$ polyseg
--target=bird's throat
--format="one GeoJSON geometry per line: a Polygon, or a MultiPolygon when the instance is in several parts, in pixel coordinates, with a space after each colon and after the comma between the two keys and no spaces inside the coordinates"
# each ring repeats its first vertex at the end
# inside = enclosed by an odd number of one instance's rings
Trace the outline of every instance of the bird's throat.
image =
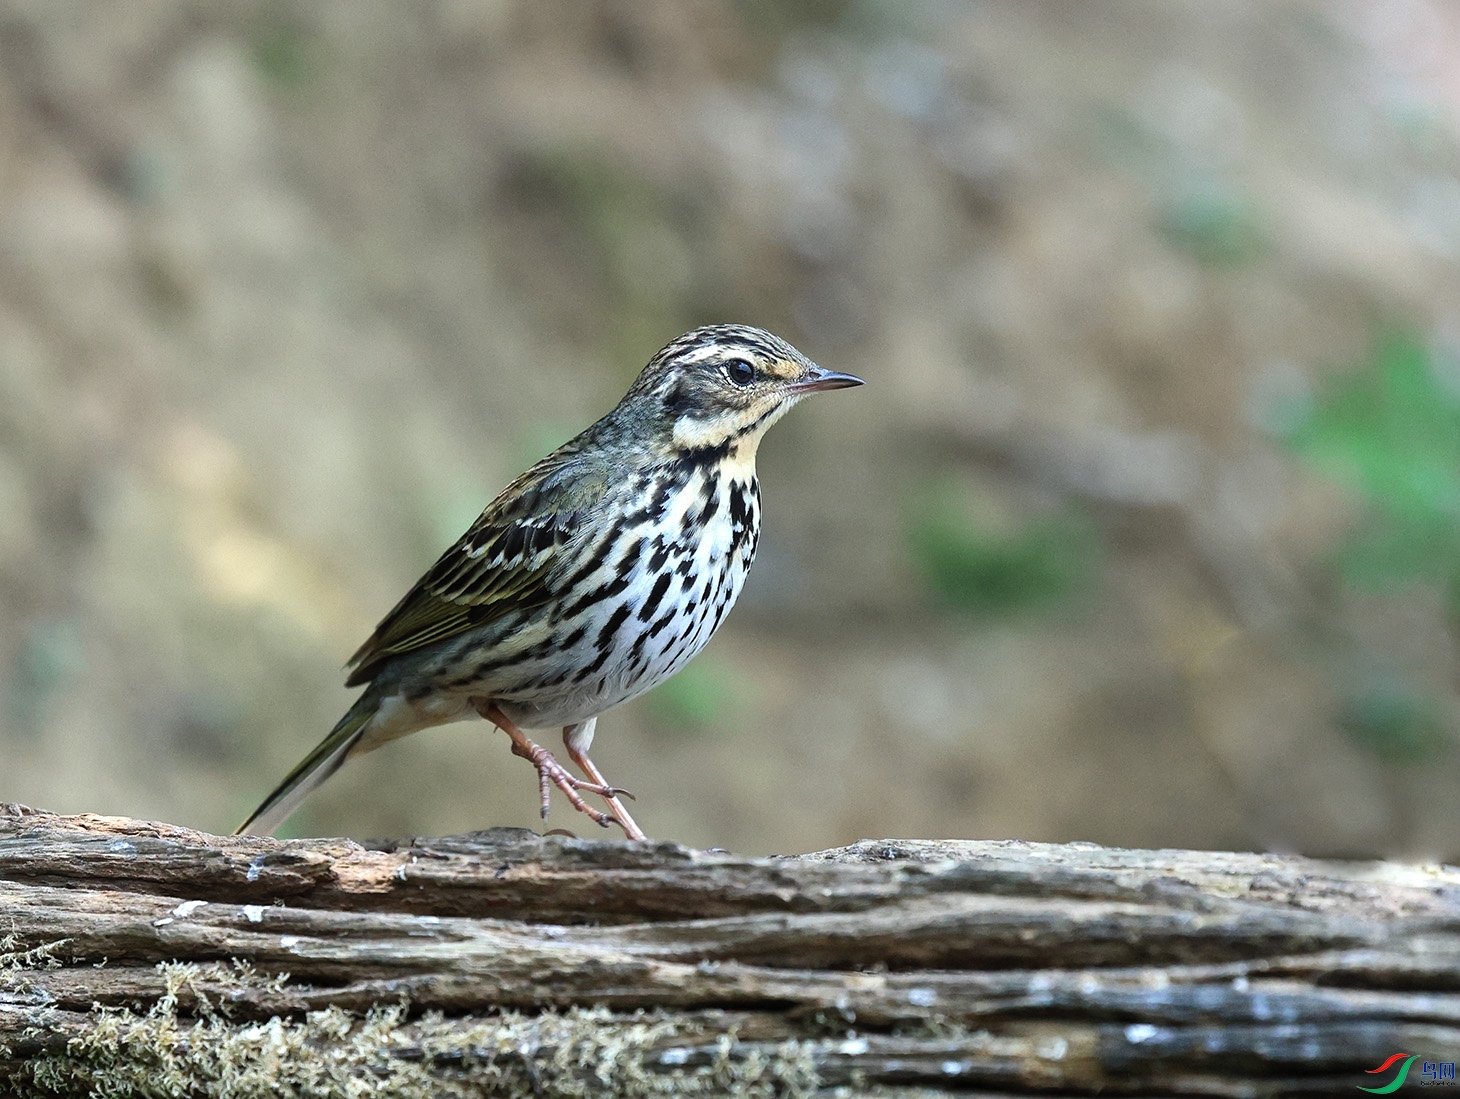
{"type": "Polygon", "coordinates": [[[739,460],[752,470],[758,445],[765,432],[796,403],[796,399],[781,399],[770,405],[750,406],[733,414],[723,413],[707,418],[684,414],[676,419],[673,429],[673,445],[680,452],[718,453],[733,461],[739,460]]]}

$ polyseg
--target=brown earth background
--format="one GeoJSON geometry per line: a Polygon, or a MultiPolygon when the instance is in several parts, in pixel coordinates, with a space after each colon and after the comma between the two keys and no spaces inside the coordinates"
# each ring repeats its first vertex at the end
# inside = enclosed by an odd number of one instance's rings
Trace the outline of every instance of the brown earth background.
{"type": "MultiPolygon", "coordinates": [[[[1336,564],[1373,503],[1302,456],[1287,434],[1336,377],[1363,371],[1390,330],[1411,333],[1441,383],[1460,343],[1460,12],[1432,2],[910,0],[259,2],[0,2],[0,799],[230,830],[350,703],[339,666],[379,617],[514,473],[611,407],[650,354],[681,330],[716,319],[762,324],[868,386],[807,402],[762,447],[763,548],[740,605],[706,653],[675,682],[601,720],[595,755],[653,836],[747,852],[803,851],[893,834],[1460,857],[1454,616],[1443,577],[1357,585],[1336,564]]],[[[414,736],[347,767],[290,822],[290,834],[423,834],[538,823],[531,771],[482,723],[414,736]]],[[[559,805],[549,824],[591,829],[559,805]]]]}

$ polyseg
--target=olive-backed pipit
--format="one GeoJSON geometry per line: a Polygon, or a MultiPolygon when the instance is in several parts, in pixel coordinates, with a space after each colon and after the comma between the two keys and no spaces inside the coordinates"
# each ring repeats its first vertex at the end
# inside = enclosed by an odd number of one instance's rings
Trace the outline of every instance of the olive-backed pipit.
{"type": "Polygon", "coordinates": [[[576,808],[601,824],[618,823],[631,839],[645,836],[587,753],[599,714],[664,682],[702,649],[734,603],[753,560],[759,533],[759,489],[754,462],[759,441],[770,426],[808,393],[863,384],[859,378],[821,368],[771,333],[750,327],[720,324],[689,332],[655,355],[614,410],[515,479],[405,596],[352,657],[347,685],[367,688],[342,719],[238,830],[270,832],[347,759],[417,730],[480,715],[502,729],[538,772],[543,817],[555,784],[576,808]],[[561,727],[569,758],[587,778],[578,779],[520,729],[561,727]],[[606,814],[584,803],[583,792],[605,799],[606,814]]]}

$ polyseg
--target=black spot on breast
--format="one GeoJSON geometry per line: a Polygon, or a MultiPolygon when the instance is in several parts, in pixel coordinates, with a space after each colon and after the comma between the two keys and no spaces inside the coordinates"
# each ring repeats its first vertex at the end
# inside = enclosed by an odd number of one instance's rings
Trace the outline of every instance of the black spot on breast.
{"type": "Polygon", "coordinates": [[[681,476],[681,484],[686,483],[690,476],[698,472],[712,470],[720,465],[729,454],[733,440],[728,439],[721,443],[699,447],[683,451],[675,458],[674,467],[681,476]]]}
{"type": "Polygon", "coordinates": [[[661,572],[638,614],[639,619],[647,622],[654,614],[668,590],[672,577],[669,572],[661,572]]]}
{"type": "Polygon", "coordinates": [[[750,511],[746,498],[744,485],[737,481],[732,481],[728,493],[729,500],[728,504],[729,516],[732,522],[737,525],[744,526],[749,524],[750,511]]]}
{"type": "Polygon", "coordinates": [[[646,662],[643,658],[644,652],[651,635],[647,632],[641,632],[635,641],[628,656],[628,661],[635,676],[642,674],[646,662]]]}
{"type": "Polygon", "coordinates": [[[596,646],[607,652],[607,648],[616,632],[630,614],[630,607],[628,603],[623,603],[615,610],[599,633],[596,640],[596,646]]]}
{"type": "Polygon", "coordinates": [[[676,617],[676,612],[674,608],[670,608],[666,613],[653,623],[644,636],[652,638],[664,630],[676,617]]]}
{"type": "Polygon", "coordinates": [[[758,519],[755,498],[746,492],[746,486],[739,482],[732,482],[729,491],[728,510],[732,525],[731,531],[730,550],[732,555],[741,552],[748,546],[753,554],[755,542],[758,536],[758,519]]]}
{"type": "Polygon", "coordinates": [[[731,600],[723,597],[718,600],[711,629],[712,632],[718,628],[725,615],[729,608],[731,600]]]}
{"type": "Polygon", "coordinates": [[[602,586],[600,598],[610,597],[620,593],[630,584],[632,577],[632,572],[626,569],[616,576],[613,580],[602,586]]]}
{"type": "Polygon", "coordinates": [[[577,671],[571,679],[574,684],[581,683],[598,672],[607,660],[612,649],[606,647],[601,647],[599,654],[594,661],[577,671]]]}
{"type": "Polygon", "coordinates": [[[670,498],[684,487],[688,477],[678,470],[671,470],[668,474],[658,480],[653,496],[645,509],[647,513],[645,518],[662,518],[667,510],[670,498]]]}
{"type": "MultiPolygon", "coordinates": [[[[559,586],[562,591],[571,592],[586,578],[602,567],[616,540],[611,535],[600,540],[584,563],[561,582],[559,586]]],[[[568,615],[577,611],[564,607],[563,615],[568,615]]]]}
{"type": "MultiPolygon", "coordinates": [[[[628,548],[615,565],[615,578],[585,592],[570,604],[563,608],[559,617],[571,619],[599,600],[616,595],[627,587],[632,577],[634,566],[643,549],[644,539],[639,537],[628,548]]],[[[565,590],[571,590],[593,571],[586,566],[576,573],[563,586],[565,590]]],[[[606,559],[608,548],[606,544],[593,557],[600,567],[606,559]]]]}
{"type": "Polygon", "coordinates": [[[711,520],[718,506],[718,481],[713,476],[707,475],[701,479],[698,499],[690,506],[686,507],[681,523],[681,537],[685,543],[694,543],[702,533],[704,526],[711,520]]]}
{"type": "Polygon", "coordinates": [[[556,641],[550,637],[537,644],[524,650],[518,655],[520,659],[537,659],[547,655],[555,648],[556,641]]]}

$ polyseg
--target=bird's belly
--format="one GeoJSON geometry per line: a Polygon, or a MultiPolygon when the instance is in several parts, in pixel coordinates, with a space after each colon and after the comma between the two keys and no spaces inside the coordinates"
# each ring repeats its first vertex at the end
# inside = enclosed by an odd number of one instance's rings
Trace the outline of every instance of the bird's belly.
{"type": "Polygon", "coordinates": [[[500,687],[492,696],[511,719],[527,727],[565,726],[589,719],[660,684],[685,666],[708,642],[739,595],[753,557],[755,539],[743,537],[726,522],[723,530],[713,524],[689,547],[661,541],[657,547],[668,552],[655,554],[656,541],[649,537],[630,570],[623,590],[592,605],[566,634],[574,639],[544,656],[536,668],[520,667],[517,683],[500,687]]]}

